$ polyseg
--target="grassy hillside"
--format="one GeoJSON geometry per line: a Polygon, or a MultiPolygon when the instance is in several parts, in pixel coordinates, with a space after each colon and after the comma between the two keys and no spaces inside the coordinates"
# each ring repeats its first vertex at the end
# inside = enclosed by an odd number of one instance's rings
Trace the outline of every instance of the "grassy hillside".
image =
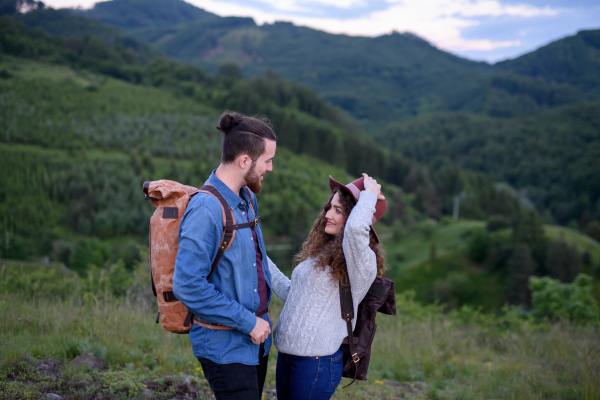
{"type": "MultiPolygon", "coordinates": [[[[515,238],[509,229],[502,229],[486,234],[486,250],[482,257],[478,255],[478,239],[486,227],[485,223],[478,221],[461,220],[457,222],[446,221],[437,225],[426,222],[405,228],[396,227],[392,236],[385,242],[388,255],[388,272],[385,274],[394,280],[398,291],[415,290],[417,300],[427,303],[437,301],[448,307],[459,307],[466,304],[475,307],[481,307],[486,310],[499,310],[508,300],[509,283],[508,279],[509,271],[502,264],[510,254],[515,238]]],[[[567,247],[576,249],[579,254],[587,254],[588,260],[584,261],[582,271],[600,278],[600,244],[593,239],[572,229],[547,224],[542,230],[548,242],[547,247],[548,257],[561,257],[551,252],[550,248],[560,246],[564,242],[567,247]]],[[[600,302],[600,282],[595,280],[594,296],[600,302]]],[[[582,260],[576,257],[567,262],[582,264],[582,260]]]]}
{"type": "MultiPolygon", "coordinates": [[[[66,397],[84,397],[101,396],[116,399],[153,397],[159,399],[183,398],[186,394],[203,398],[210,393],[187,336],[167,333],[154,323],[154,302],[146,283],[149,279],[145,261],[135,266],[135,276],[124,278],[119,272],[119,265],[113,265],[105,275],[97,271],[86,280],[52,265],[46,266],[0,261],[0,398],[42,398],[51,392],[66,397]],[[89,370],[84,366],[76,367],[71,361],[81,354],[90,354],[107,363],[108,370],[89,370]],[[47,370],[47,375],[34,367],[49,358],[62,363],[47,370]]],[[[333,399],[395,398],[440,400],[489,398],[510,399],[593,399],[598,398],[600,349],[595,326],[541,322],[520,317],[518,311],[505,311],[499,315],[485,314],[467,307],[446,315],[434,306],[425,307],[414,301],[410,294],[397,295],[398,315],[394,317],[378,315],[378,331],[373,345],[368,382],[355,382],[351,390],[338,388],[333,399]]],[[[266,398],[273,399],[274,368],[277,352],[272,346],[266,385],[266,398]]],[[[271,315],[277,320],[283,304],[275,300],[271,315]]]]}

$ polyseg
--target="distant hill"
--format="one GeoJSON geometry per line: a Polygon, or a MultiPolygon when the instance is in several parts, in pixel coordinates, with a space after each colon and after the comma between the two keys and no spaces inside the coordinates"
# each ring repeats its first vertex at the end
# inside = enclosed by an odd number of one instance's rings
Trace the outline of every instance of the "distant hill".
{"type": "MultiPolygon", "coordinates": [[[[583,48],[574,52],[588,54],[577,59],[578,66],[569,74],[556,78],[562,67],[541,74],[524,67],[536,64],[550,65],[547,58],[532,54],[496,66],[464,59],[438,49],[416,35],[395,33],[374,38],[337,35],[281,22],[259,26],[250,18],[221,18],[178,0],[152,0],[151,6],[140,0],[115,0],[98,4],[82,14],[121,28],[152,44],[177,60],[201,66],[214,73],[222,63],[238,63],[245,76],[262,76],[269,70],[280,76],[309,86],[329,102],[343,109],[362,122],[367,131],[371,132],[390,121],[437,111],[467,111],[498,116],[513,116],[543,108],[598,98],[600,94],[588,88],[588,83],[600,78],[593,51],[597,31],[582,32],[573,40],[568,40],[561,46],[583,48]],[[185,8],[188,20],[179,17],[185,8]],[[586,73],[581,79],[578,68],[586,73]],[[150,6],[158,11],[149,13],[150,6]]],[[[564,60],[567,64],[571,58],[567,55],[564,60]]]]}
{"type": "Polygon", "coordinates": [[[200,19],[218,17],[215,15],[207,12],[181,0],[171,0],[167,2],[163,0],[113,0],[115,1],[102,2],[96,3],[92,9],[86,11],[76,10],[75,12],[80,13],[126,31],[134,29],[153,27],[163,27],[176,25],[182,23],[200,19]]]}
{"type": "Polygon", "coordinates": [[[580,223],[585,227],[590,220],[600,220],[600,102],[591,102],[563,106],[548,110],[543,110],[528,115],[506,119],[466,113],[440,113],[422,116],[392,125],[375,137],[378,143],[400,152],[405,156],[433,166],[438,169],[448,164],[456,164],[468,170],[480,171],[491,175],[498,181],[505,181],[518,188],[526,190],[527,194],[541,211],[548,211],[561,225],[573,221],[580,223]]]}
{"type": "Polygon", "coordinates": [[[66,37],[90,35],[102,38],[111,46],[118,43],[134,51],[141,61],[147,61],[153,58],[159,57],[163,57],[164,53],[150,44],[120,30],[97,21],[83,16],[74,14],[65,10],[43,9],[22,14],[17,12],[13,17],[17,20],[23,23],[30,28],[40,28],[52,35],[56,35],[66,37]]]}
{"type": "MultiPolygon", "coordinates": [[[[283,77],[308,85],[332,103],[341,107],[357,118],[362,120],[393,119],[408,115],[415,115],[434,110],[459,109],[473,97],[483,83],[484,73],[490,69],[489,65],[463,59],[437,49],[424,40],[413,35],[396,33],[375,38],[335,35],[286,23],[258,26],[249,18],[200,18],[168,27],[157,19],[154,26],[141,29],[135,23],[125,26],[111,22],[106,16],[110,12],[116,16],[121,14],[125,4],[140,4],[133,0],[116,0],[102,4],[103,21],[118,26],[151,43],[176,59],[202,66],[213,72],[223,63],[236,62],[247,76],[259,76],[270,70],[283,77]]],[[[178,0],[155,0],[163,9],[180,4],[178,0]]],[[[98,18],[98,6],[83,13],[92,18],[98,18]]]]}
{"type": "MultiPolygon", "coordinates": [[[[118,34],[141,43],[149,42],[175,58],[201,65],[213,72],[225,63],[236,63],[249,79],[249,85],[236,85],[237,68],[230,64],[221,72],[234,71],[233,79],[221,76],[218,90],[208,91],[188,87],[188,82],[177,82],[178,90],[214,106],[218,104],[250,113],[263,112],[271,116],[288,133],[286,146],[298,153],[306,153],[342,166],[349,172],[376,171],[390,182],[414,190],[404,179],[418,176],[423,187],[441,189],[445,184],[432,182],[429,174],[416,168],[412,176],[405,156],[438,169],[451,163],[507,181],[519,189],[526,188],[537,206],[550,212],[549,217],[561,223],[580,222],[583,227],[592,219],[600,220],[597,190],[590,186],[598,174],[598,164],[594,162],[597,125],[593,116],[598,99],[592,90],[597,69],[595,39],[599,31],[585,31],[515,60],[492,66],[463,59],[439,50],[414,35],[395,33],[374,38],[334,35],[286,23],[258,26],[249,18],[223,18],[202,12],[196,13],[197,19],[181,22],[176,10],[171,17],[158,21],[156,16],[143,10],[143,3],[132,0],[116,0],[102,4],[102,14],[124,17],[123,10],[129,9],[144,17],[144,24],[126,24],[127,29],[136,39],[121,31],[85,17],[98,15],[94,9],[70,16],[54,10],[34,11],[16,17],[28,24],[65,36],[95,31],[107,41],[118,34]],[[269,103],[295,107],[322,121],[294,120],[286,110],[272,108],[269,103]],[[570,59],[578,60],[571,69],[541,68],[553,58],[567,66],[570,59]],[[323,98],[360,121],[364,131],[325,103],[323,98]],[[312,87],[320,99],[297,84],[282,83],[283,78],[312,87]],[[373,141],[363,138],[365,131],[392,152],[384,151],[373,141]],[[341,151],[335,143],[359,143],[341,151]],[[225,101],[219,90],[229,91],[230,97],[225,101]],[[522,69],[537,64],[539,68],[522,69]]],[[[101,72],[127,80],[147,79],[148,70],[125,69],[116,74],[105,68],[101,72]]],[[[418,209],[437,216],[446,205],[436,205],[435,191],[426,189],[430,208],[417,199],[418,209]]],[[[177,0],[154,0],[159,8],[194,7],[177,0]]],[[[184,76],[205,73],[191,67],[178,67],[184,76]]]]}
{"type": "Polygon", "coordinates": [[[497,70],[511,71],[519,74],[544,79],[551,82],[565,83],[579,88],[584,92],[596,97],[600,96],[600,30],[585,30],[578,32],[575,36],[566,37],[518,58],[498,63],[493,68],[497,70]]]}

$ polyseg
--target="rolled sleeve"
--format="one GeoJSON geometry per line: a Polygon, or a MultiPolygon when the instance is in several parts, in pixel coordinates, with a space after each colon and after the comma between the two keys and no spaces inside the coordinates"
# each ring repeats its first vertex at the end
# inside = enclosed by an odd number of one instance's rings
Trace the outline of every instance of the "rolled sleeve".
{"type": "Polygon", "coordinates": [[[222,232],[222,218],[218,218],[211,208],[220,207],[218,203],[213,207],[206,205],[211,199],[206,199],[205,203],[196,201],[188,207],[181,222],[179,234],[179,248],[176,259],[175,272],[173,278],[173,289],[176,296],[193,314],[215,323],[236,329],[246,334],[250,333],[256,323],[256,316],[238,302],[227,297],[215,288],[206,278],[210,272],[212,263],[217,253],[221,235],[216,235],[215,232],[222,232]]]}

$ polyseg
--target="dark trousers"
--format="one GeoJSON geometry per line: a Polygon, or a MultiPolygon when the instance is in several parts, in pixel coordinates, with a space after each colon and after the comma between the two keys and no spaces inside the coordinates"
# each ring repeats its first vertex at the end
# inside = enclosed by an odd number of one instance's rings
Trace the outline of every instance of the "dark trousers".
{"type": "Polygon", "coordinates": [[[198,358],[201,364],[206,379],[215,395],[217,400],[261,400],[263,388],[267,372],[268,356],[264,356],[264,344],[261,344],[259,351],[259,365],[247,365],[238,363],[224,364],[219,364],[205,358],[198,358]]]}

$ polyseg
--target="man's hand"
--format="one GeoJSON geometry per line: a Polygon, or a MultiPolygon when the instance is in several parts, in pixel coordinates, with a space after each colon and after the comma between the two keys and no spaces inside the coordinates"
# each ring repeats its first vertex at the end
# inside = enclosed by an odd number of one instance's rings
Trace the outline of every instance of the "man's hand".
{"type": "Polygon", "coordinates": [[[270,325],[267,321],[257,316],[257,320],[254,328],[250,333],[251,338],[253,343],[258,345],[264,342],[268,337],[271,332],[270,325]]]}

